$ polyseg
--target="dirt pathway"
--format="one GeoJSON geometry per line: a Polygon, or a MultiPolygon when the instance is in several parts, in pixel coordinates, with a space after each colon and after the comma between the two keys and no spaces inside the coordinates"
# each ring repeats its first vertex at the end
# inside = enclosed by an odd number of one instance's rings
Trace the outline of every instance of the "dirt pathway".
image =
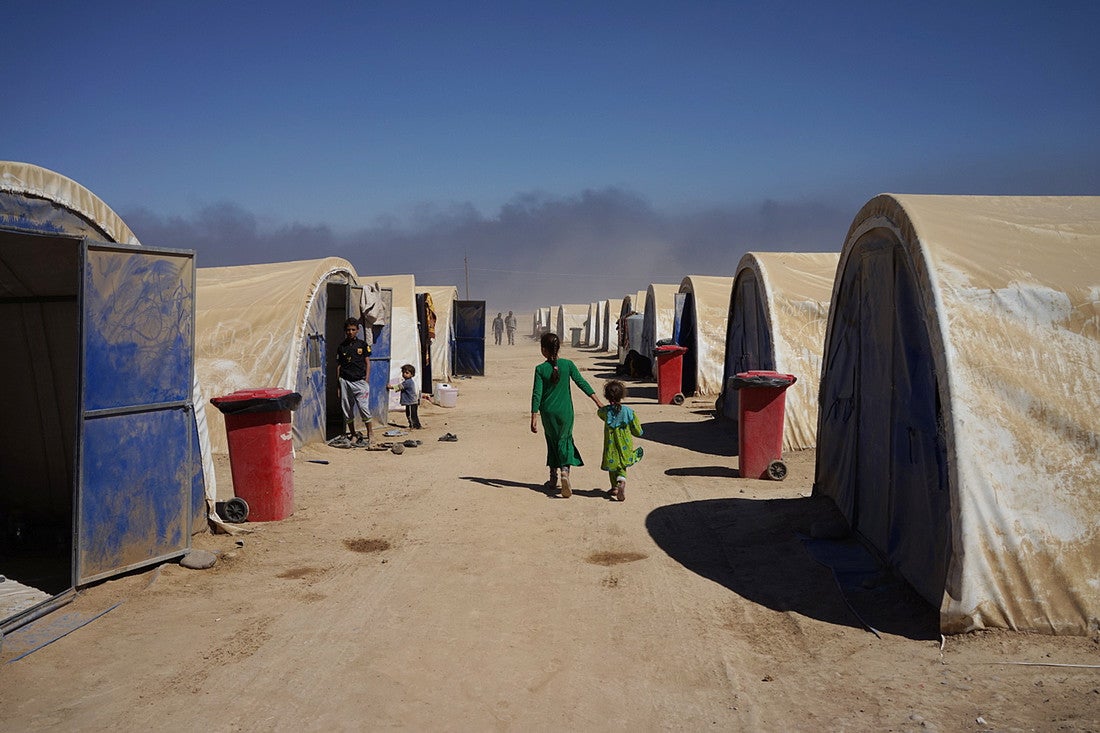
{"type": "MultiPolygon", "coordinates": [[[[814,453],[787,456],[792,474],[782,483],[738,480],[730,435],[712,420],[708,401],[658,407],[652,384],[632,385],[629,399],[646,423],[646,459],[632,471],[627,502],[609,502],[598,458],[601,429],[588,401],[577,395],[577,442],[589,465],[574,471],[575,496],[567,501],[545,493],[544,442],[527,430],[531,371],[539,358],[536,342],[523,338],[513,347],[488,347],[488,377],[461,381],[457,409],[424,407],[423,445],[399,455],[320,446],[298,452],[295,468],[297,512],[244,538],[198,535],[194,543],[223,553],[214,569],[194,572],[172,565],[88,589],[72,608],[123,603],[93,623],[20,661],[0,666],[0,730],[377,730],[701,730],[1100,730],[1100,671],[1080,668],[1009,666],[1006,662],[1100,664],[1097,641],[990,632],[941,640],[915,617],[879,638],[863,629],[845,606],[830,573],[811,559],[794,533],[829,513],[828,505],[810,498],[814,453]],[[459,435],[455,444],[436,441],[446,431],[459,435]]],[[[595,387],[613,371],[607,354],[566,349],[595,387]]],[[[232,487],[224,459],[218,469],[223,495],[232,487]]]]}

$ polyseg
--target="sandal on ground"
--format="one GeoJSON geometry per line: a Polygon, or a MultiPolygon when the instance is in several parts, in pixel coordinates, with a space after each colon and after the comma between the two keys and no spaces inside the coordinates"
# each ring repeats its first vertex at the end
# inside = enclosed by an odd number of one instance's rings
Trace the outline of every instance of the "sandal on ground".
{"type": "Polygon", "coordinates": [[[451,433],[447,433],[439,438],[439,441],[444,442],[457,442],[458,438],[457,436],[451,433]]]}
{"type": "Polygon", "coordinates": [[[569,476],[561,476],[561,496],[564,498],[570,498],[572,493],[569,476]]]}

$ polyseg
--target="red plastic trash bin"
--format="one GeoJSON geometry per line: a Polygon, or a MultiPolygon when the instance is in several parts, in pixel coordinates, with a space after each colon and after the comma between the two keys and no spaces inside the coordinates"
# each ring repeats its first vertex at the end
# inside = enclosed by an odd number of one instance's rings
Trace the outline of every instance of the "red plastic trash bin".
{"type": "Polygon", "coordinates": [[[267,388],[238,391],[221,397],[211,398],[210,402],[223,413],[226,426],[234,492],[237,497],[244,499],[248,506],[247,517],[248,521],[274,521],[286,518],[294,512],[291,413],[300,404],[301,394],[283,389],[267,388]]]}
{"type": "Polygon", "coordinates": [[[729,379],[729,387],[739,390],[738,438],[739,446],[739,474],[744,478],[783,480],[788,470],[782,460],[783,425],[785,412],[785,390],[797,381],[795,376],[771,371],[749,371],[740,373],[729,379]]]}
{"type": "Polygon", "coordinates": [[[656,360],[657,392],[657,400],[659,404],[672,404],[679,405],[684,402],[684,395],[680,392],[682,385],[682,369],[683,355],[687,352],[687,348],[679,345],[663,345],[656,348],[654,355],[656,360]]]}

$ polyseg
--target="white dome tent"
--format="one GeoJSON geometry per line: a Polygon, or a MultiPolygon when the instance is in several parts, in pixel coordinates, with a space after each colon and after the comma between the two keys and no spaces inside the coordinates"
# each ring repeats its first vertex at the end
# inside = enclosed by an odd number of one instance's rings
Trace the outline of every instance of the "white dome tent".
{"type": "Polygon", "coordinates": [[[1100,296],[1100,197],[1004,197],[881,195],[869,201],[854,219],[841,253],[828,321],[822,374],[815,494],[831,496],[850,523],[939,613],[945,633],[997,627],[1057,634],[1094,634],[1100,617],[1100,296]]]}
{"type": "Polygon", "coordinates": [[[721,392],[728,313],[733,277],[690,275],[682,280],[679,291],[684,300],[677,343],[689,349],[684,353],[681,392],[687,396],[716,396],[721,392]]]}
{"type": "Polygon", "coordinates": [[[827,318],[839,253],[748,252],[739,263],[730,301],[719,414],[737,422],[739,390],[728,388],[728,379],[738,373],[753,370],[767,370],[793,374],[798,380],[786,390],[783,447],[784,451],[809,449],[816,445],[818,414],[818,388],[827,318]]]}

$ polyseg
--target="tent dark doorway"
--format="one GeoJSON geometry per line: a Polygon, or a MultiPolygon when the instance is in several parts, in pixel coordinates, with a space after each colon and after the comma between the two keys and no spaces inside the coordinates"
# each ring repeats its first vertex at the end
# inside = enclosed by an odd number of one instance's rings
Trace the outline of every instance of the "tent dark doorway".
{"type": "Polygon", "coordinates": [[[7,419],[0,421],[0,463],[4,468],[4,480],[0,492],[0,573],[17,582],[55,596],[73,586],[74,487],[80,352],[78,297],[80,265],[79,240],[2,231],[0,235],[0,334],[8,354],[0,363],[0,380],[10,388],[4,399],[7,419]]]}

